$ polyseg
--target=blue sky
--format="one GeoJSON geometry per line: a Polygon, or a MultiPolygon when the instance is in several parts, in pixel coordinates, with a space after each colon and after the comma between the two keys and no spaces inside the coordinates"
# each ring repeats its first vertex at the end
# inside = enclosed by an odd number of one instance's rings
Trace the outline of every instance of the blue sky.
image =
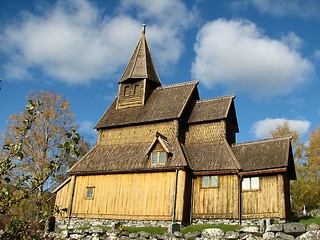
{"type": "Polygon", "coordinates": [[[320,0],[196,0],[192,1],[154,0],[89,1],[83,0],[46,1],[36,0],[1,0],[0,15],[0,77],[1,81],[0,100],[0,132],[4,131],[9,114],[20,112],[25,107],[27,94],[33,90],[55,91],[61,94],[70,101],[72,110],[80,127],[80,133],[96,137],[94,126],[115,97],[118,87],[117,83],[127,64],[141,33],[141,27],[143,23],[147,24],[146,34],[160,79],[163,85],[198,80],[201,100],[236,93],[235,103],[240,131],[237,137],[237,142],[247,141],[271,137],[269,132],[287,120],[291,129],[300,132],[303,141],[307,141],[310,132],[319,126],[320,110],[319,98],[320,82],[320,0]]]}

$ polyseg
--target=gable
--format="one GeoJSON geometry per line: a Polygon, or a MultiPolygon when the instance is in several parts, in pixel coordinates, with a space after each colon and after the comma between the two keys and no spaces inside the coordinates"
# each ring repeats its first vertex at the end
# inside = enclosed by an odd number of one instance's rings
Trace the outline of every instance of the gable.
{"type": "Polygon", "coordinates": [[[147,156],[148,155],[152,152],[150,151],[164,151],[169,154],[170,153],[172,152],[171,146],[167,140],[167,138],[162,135],[158,132],[157,132],[154,140],[150,146],[147,152],[147,156]]]}

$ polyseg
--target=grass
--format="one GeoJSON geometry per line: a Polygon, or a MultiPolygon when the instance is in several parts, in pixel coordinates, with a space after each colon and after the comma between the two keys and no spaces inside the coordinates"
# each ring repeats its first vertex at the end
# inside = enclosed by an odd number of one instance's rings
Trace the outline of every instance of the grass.
{"type": "Polygon", "coordinates": [[[82,231],[90,229],[90,227],[88,226],[81,226],[83,227],[79,227],[75,228],[78,230],[82,230],[82,231]]]}
{"type": "Polygon", "coordinates": [[[127,232],[132,233],[136,233],[142,231],[147,232],[153,234],[165,234],[163,233],[167,232],[167,228],[161,227],[127,227],[126,230],[127,232]]]}
{"type": "MultiPolygon", "coordinates": [[[[208,228],[219,228],[225,231],[233,231],[241,228],[241,226],[237,225],[233,225],[215,224],[217,225],[211,224],[200,224],[198,225],[191,225],[187,227],[181,228],[181,233],[185,234],[189,232],[193,232],[198,231],[200,232],[208,228]]],[[[130,233],[136,233],[142,231],[147,232],[151,234],[163,234],[167,232],[167,228],[163,227],[126,227],[126,225],[124,230],[130,233]]],[[[106,232],[107,231],[111,229],[111,227],[105,226],[99,226],[99,228],[100,228],[106,232]]],[[[76,229],[82,230],[86,230],[90,228],[91,227],[84,226],[86,227],[80,227],[76,229]]],[[[319,217],[318,222],[320,221],[319,217]]]]}
{"type": "Polygon", "coordinates": [[[199,225],[191,225],[187,227],[181,229],[181,232],[185,234],[185,233],[198,231],[200,232],[204,230],[204,229],[211,228],[219,228],[225,231],[233,231],[241,228],[241,226],[237,225],[233,225],[215,224],[203,224],[199,225]]]}
{"type": "Polygon", "coordinates": [[[301,218],[299,222],[307,225],[308,224],[312,223],[316,223],[320,225],[320,217],[314,217],[316,218],[310,217],[306,218],[301,218]]]}

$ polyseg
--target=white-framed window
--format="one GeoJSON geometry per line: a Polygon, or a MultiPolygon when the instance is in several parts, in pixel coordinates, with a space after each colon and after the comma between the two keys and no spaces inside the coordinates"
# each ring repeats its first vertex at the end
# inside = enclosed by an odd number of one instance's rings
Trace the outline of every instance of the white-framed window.
{"type": "Polygon", "coordinates": [[[86,198],[89,199],[93,199],[94,195],[94,188],[96,187],[87,187],[86,190],[86,198]]]}
{"type": "Polygon", "coordinates": [[[248,191],[249,190],[258,190],[260,189],[259,178],[260,177],[246,177],[242,179],[242,190],[248,191]]]}
{"type": "Polygon", "coordinates": [[[151,153],[151,163],[152,165],[161,164],[165,164],[165,163],[167,159],[167,153],[164,151],[155,151],[151,153]]]}
{"type": "Polygon", "coordinates": [[[218,187],[219,183],[218,181],[218,177],[217,175],[214,175],[210,176],[202,176],[202,187],[218,187]]]}

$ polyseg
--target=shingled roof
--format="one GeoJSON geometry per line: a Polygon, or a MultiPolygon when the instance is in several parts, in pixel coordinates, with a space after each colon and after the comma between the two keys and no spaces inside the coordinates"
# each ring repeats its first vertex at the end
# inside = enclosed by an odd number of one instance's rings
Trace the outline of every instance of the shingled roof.
{"type": "Polygon", "coordinates": [[[222,119],[226,118],[230,108],[233,100],[235,97],[233,94],[232,96],[228,96],[215,98],[204,100],[200,100],[196,101],[196,103],[193,109],[190,117],[188,121],[188,123],[195,123],[213,120],[222,119]]]}
{"type": "Polygon", "coordinates": [[[126,80],[131,79],[148,79],[155,82],[160,84],[160,80],[153,62],[149,47],[145,35],[145,25],[144,25],[141,37],[139,41],[125,70],[122,76],[119,81],[119,83],[125,82],[126,80]]]}
{"type": "Polygon", "coordinates": [[[73,166],[69,171],[70,174],[102,173],[142,171],[147,170],[157,170],[181,167],[185,167],[187,164],[185,157],[180,144],[177,139],[174,141],[168,142],[171,151],[168,159],[164,165],[160,165],[152,166],[147,154],[150,147],[153,143],[118,144],[112,145],[97,145],[73,166]]]}
{"type": "Polygon", "coordinates": [[[232,113],[231,115],[232,119],[231,120],[236,128],[237,133],[239,131],[238,126],[235,109],[234,105],[234,101],[235,95],[229,95],[231,96],[226,96],[204,100],[200,100],[196,101],[196,103],[191,113],[190,117],[188,121],[189,124],[205,122],[226,119],[230,113],[232,113]]]}
{"type": "Polygon", "coordinates": [[[296,178],[294,167],[293,157],[291,149],[291,143],[290,138],[271,138],[273,139],[268,139],[257,141],[243,143],[233,144],[232,149],[236,156],[241,166],[243,171],[250,171],[271,169],[282,168],[288,168],[291,180],[296,178]]]}
{"type": "Polygon", "coordinates": [[[157,88],[153,91],[151,95],[146,102],[144,106],[138,107],[120,109],[116,109],[116,99],[102,117],[96,126],[96,129],[122,126],[134,124],[139,124],[151,122],[170,120],[180,118],[186,107],[188,102],[194,92],[197,91],[197,87],[198,81],[194,81],[185,83],[166,86],[161,86],[157,88]]]}
{"type": "Polygon", "coordinates": [[[241,167],[236,158],[229,145],[226,140],[220,140],[212,142],[204,143],[196,143],[185,145],[185,148],[190,166],[193,171],[227,171],[234,170],[237,172],[241,167]]]}

